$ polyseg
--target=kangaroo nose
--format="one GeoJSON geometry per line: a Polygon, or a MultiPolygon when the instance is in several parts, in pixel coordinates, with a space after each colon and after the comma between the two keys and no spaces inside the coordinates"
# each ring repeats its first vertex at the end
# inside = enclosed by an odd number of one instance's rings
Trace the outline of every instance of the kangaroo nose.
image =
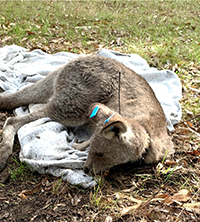
{"type": "Polygon", "coordinates": [[[86,174],[90,173],[89,172],[89,168],[88,167],[84,167],[84,169],[83,169],[86,174]]]}

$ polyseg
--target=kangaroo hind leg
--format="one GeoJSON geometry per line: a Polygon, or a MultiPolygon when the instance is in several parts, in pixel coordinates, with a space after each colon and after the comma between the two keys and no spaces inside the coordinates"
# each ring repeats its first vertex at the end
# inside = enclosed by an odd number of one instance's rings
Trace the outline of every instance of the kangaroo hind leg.
{"type": "Polygon", "coordinates": [[[0,110],[4,109],[6,110],[10,110],[21,106],[25,106],[31,104],[47,103],[52,96],[54,91],[54,87],[53,87],[55,79],[57,72],[55,71],[53,72],[52,72],[46,77],[31,85],[20,90],[15,93],[8,95],[1,95],[0,93],[0,110]]]}
{"type": "Polygon", "coordinates": [[[42,108],[44,109],[28,114],[27,114],[23,116],[11,117],[7,119],[4,125],[3,130],[3,139],[1,143],[0,144],[0,171],[4,168],[7,160],[12,153],[13,146],[14,142],[14,138],[19,128],[28,123],[36,120],[40,118],[47,117],[46,111],[46,107],[42,108]]]}

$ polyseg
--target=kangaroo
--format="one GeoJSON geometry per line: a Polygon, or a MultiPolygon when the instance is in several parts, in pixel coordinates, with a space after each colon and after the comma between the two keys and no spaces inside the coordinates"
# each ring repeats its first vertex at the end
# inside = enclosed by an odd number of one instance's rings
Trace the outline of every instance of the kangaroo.
{"type": "Polygon", "coordinates": [[[39,118],[48,117],[66,126],[73,127],[83,126],[92,132],[92,136],[88,141],[78,144],[73,145],[75,149],[84,150],[87,146],[91,146],[84,167],[84,171],[91,174],[104,172],[114,166],[132,161],[143,159],[146,164],[158,163],[167,153],[168,157],[173,151],[173,144],[169,135],[168,136],[166,119],[160,104],[151,88],[144,78],[139,75],[119,62],[112,59],[94,55],[89,56],[80,57],[54,71],[49,73],[45,78],[13,94],[2,96],[0,94],[0,110],[10,110],[20,106],[43,103],[45,105],[39,111],[30,113],[23,116],[11,117],[6,120],[3,129],[3,139],[0,145],[0,171],[4,168],[8,158],[12,153],[14,137],[20,127],[39,118]]]}

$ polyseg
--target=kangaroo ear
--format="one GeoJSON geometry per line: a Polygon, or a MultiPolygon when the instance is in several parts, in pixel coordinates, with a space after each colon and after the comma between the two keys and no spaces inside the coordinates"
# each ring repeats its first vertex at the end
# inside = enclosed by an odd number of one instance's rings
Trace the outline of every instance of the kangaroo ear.
{"type": "Polygon", "coordinates": [[[115,137],[119,137],[119,135],[125,133],[127,131],[127,127],[124,122],[120,121],[114,121],[112,122],[104,127],[102,130],[102,134],[103,134],[105,138],[109,139],[113,139],[115,137]]]}
{"type": "Polygon", "coordinates": [[[104,120],[105,119],[110,115],[111,111],[108,107],[100,103],[94,103],[90,106],[89,111],[89,117],[93,122],[97,123],[101,120],[104,120]]]}

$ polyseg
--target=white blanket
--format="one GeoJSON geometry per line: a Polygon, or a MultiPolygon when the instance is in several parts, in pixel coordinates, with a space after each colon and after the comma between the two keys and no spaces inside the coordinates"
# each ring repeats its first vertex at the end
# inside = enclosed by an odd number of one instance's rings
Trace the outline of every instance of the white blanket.
{"type": "MultiPolygon", "coordinates": [[[[42,174],[48,173],[62,178],[72,184],[80,185],[86,188],[95,184],[94,179],[90,176],[85,174],[82,169],[88,154],[88,148],[84,151],[80,151],[74,150],[71,146],[77,136],[70,129],[66,129],[63,125],[52,121],[48,118],[43,118],[25,125],[19,129],[18,136],[21,147],[20,156],[20,160],[27,163],[32,169],[42,174]]],[[[35,50],[30,52],[26,49],[15,45],[0,47],[0,90],[7,94],[15,92],[21,88],[26,86],[46,76],[49,72],[54,70],[73,59],[82,56],[73,53],[63,52],[51,55],[39,50],[35,50]]],[[[179,103],[181,96],[181,84],[179,78],[174,72],[167,70],[158,71],[156,68],[150,68],[146,61],[137,54],[122,54],[111,50],[103,49],[97,54],[115,59],[125,64],[125,65],[144,77],[148,82],[154,91],[158,99],[161,104],[167,119],[169,131],[173,131],[173,125],[179,122],[181,118],[181,107],[179,103]]],[[[24,108],[18,108],[14,111],[16,115],[23,115],[29,112],[33,109],[37,109],[37,105],[24,108]]]]}

